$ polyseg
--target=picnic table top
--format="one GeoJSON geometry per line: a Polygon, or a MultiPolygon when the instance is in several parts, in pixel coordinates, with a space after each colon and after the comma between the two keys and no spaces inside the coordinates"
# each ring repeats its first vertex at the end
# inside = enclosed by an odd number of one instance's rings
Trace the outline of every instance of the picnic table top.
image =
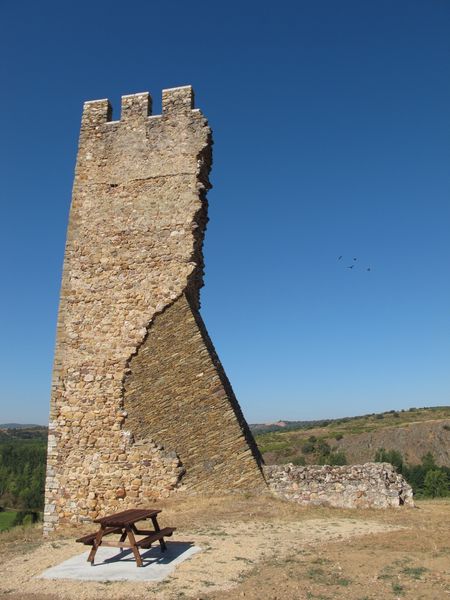
{"type": "Polygon", "coordinates": [[[103,526],[112,527],[124,527],[140,520],[156,516],[162,510],[158,509],[128,509],[128,510],[98,518],[94,520],[95,523],[99,523],[103,526]]]}

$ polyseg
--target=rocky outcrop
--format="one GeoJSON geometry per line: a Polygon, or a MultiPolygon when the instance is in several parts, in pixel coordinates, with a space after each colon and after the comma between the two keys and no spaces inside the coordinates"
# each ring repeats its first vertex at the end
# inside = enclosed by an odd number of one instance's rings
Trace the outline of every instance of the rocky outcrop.
{"type": "Polygon", "coordinates": [[[450,467],[450,420],[439,420],[409,423],[399,427],[387,427],[364,433],[347,435],[337,442],[333,441],[334,446],[345,453],[348,462],[362,462],[374,460],[375,452],[380,448],[399,451],[408,465],[420,464],[424,455],[431,452],[439,466],[445,466],[450,467]]]}

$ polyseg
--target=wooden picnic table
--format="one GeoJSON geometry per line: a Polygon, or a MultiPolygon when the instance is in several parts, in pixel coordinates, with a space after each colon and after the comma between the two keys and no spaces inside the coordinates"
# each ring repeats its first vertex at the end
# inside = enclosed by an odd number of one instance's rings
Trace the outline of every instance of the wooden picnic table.
{"type": "Polygon", "coordinates": [[[123,548],[131,548],[133,552],[138,568],[143,565],[141,555],[140,557],[139,548],[149,549],[154,541],[159,541],[162,553],[166,550],[166,546],[164,538],[172,535],[176,528],[172,527],[168,527],[161,529],[157,521],[157,515],[162,511],[159,509],[129,509],[124,511],[95,519],[94,523],[100,523],[100,528],[97,532],[78,538],[76,541],[92,547],[87,560],[93,565],[98,546],[119,547],[123,552],[123,548]],[[153,530],[140,529],[136,527],[136,523],[147,519],[151,519],[153,526],[153,530]],[[120,535],[119,541],[109,540],[104,540],[105,536],[113,535],[116,534],[120,535]],[[135,536],[141,536],[145,536],[137,540],[135,536]]]}

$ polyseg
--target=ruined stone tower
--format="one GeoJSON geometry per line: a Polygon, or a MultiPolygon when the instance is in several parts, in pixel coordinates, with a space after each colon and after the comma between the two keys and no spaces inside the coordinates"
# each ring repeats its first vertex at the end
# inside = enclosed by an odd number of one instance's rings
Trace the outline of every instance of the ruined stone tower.
{"type": "Polygon", "coordinates": [[[202,246],[207,218],[206,194],[211,160],[211,132],[201,112],[193,107],[193,92],[190,86],[163,90],[162,115],[151,116],[151,99],[148,93],[123,96],[120,120],[113,121],[109,100],[88,101],[84,107],[65,254],[56,343],[50,417],[45,516],[45,532],[65,523],[91,519],[110,511],[145,505],[178,489],[194,492],[210,492],[264,488],[260,455],[206,331],[199,312],[199,290],[202,285],[203,267],[202,246]]]}

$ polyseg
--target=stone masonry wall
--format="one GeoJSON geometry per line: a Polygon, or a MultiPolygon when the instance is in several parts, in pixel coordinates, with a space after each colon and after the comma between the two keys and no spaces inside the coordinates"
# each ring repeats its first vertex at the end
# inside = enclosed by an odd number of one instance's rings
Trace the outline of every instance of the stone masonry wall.
{"type": "Polygon", "coordinates": [[[130,372],[125,381],[125,395],[124,406],[127,413],[127,427],[136,433],[136,439],[149,436],[174,450],[181,459],[186,471],[182,481],[184,487],[190,490],[211,492],[229,489],[232,481],[234,488],[252,489],[261,484],[260,473],[254,469],[255,457],[259,458],[257,447],[253,443],[238,404],[210,341],[200,316],[184,294],[156,317],[149,331],[148,337],[130,363],[130,372]],[[236,473],[237,463],[240,467],[236,473]]]}
{"type": "MultiPolygon", "coordinates": [[[[152,327],[156,333],[171,314],[183,324],[170,323],[183,345],[185,353],[196,328],[201,329],[198,312],[203,273],[202,242],[207,219],[206,195],[211,158],[211,133],[205,118],[193,106],[193,91],[190,86],[163,91],[162,115],[151,116],[151,99],[147,93],[123,97],[120,121],[113,121],[108,100],[87,102],[84,107],[64,262],[51,397],[44,530],[49,531],[64,523],[95,518],[101,513],[144,504],[149,500],[167,495],[179,487],[183,477],[195,489],[203,477],[228,489],[245,485],[264,486],[259,457],[251,435],[211,347],[200,336],[195,339],[197,361],[183,371],[183,386],[178,389],[172,380],[167,394],[157,366],[158,358],[169,359],[167,341],[161,338],[162,350],[152,339],[152,327]],[[191,436],[198,436],[197,445],[187,441],[185,433],[187,425],[191,436]],[[227,464],[220,476],[216,465],[226,457],[227,464]],[[146,354],[151,362],[147,371],[142,359],[146,354]],[[204,439],[207,447],[200,449],[204,439]]],[[[184,360],[182,355],[172,365],[179,370],[184,360]]]]}
{"type": "Polygon", "coordinates": [[[284,499],[296,502],[302,505],[321,505],[340,508],[386,508],[404,505],[413,507],[413,494],[412,489],[403,477],[396,472],[393,466],[387,463],[367,463],[363,465],[335,466],[316,466],[272,465],[264,467],[265,475],[269,486],[274,494],[284,499]]]}

